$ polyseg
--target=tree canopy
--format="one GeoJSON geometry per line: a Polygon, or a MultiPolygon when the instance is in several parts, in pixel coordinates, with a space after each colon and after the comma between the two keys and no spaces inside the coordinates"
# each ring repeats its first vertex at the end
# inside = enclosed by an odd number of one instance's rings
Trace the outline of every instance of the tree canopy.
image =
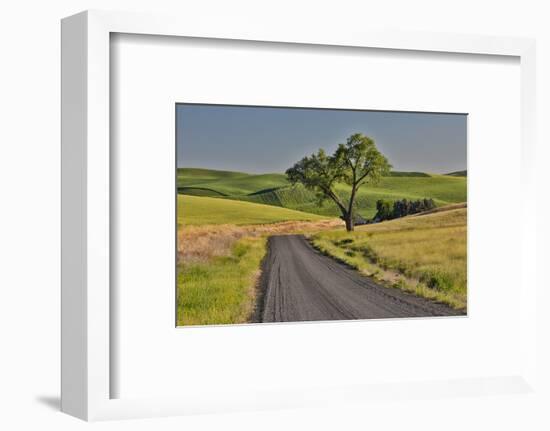
{"type": "Polygon", "coordinates": [[[345,143],[339,144],[335,152],[329,156],[322,148],[315,154],[303,158],[286,171],[287,177],[292,184],[300,183],[310,190],[314,191],[321,202],[326,199],[332,200],[338,207],[346,224],[346,228],[349,232],[354,229],[354,208],[357,192],[360,187],[368,183],[373,184],[378,182],[381,177],[389,173],[391,166],[385,156],[377,149],[374,140],[360,133],[356,133],[350,136],[345,143]],[[335,192],[335,186],[339,183],[345,183],[351,187],[349,199],[345,200],[335,192]]]}

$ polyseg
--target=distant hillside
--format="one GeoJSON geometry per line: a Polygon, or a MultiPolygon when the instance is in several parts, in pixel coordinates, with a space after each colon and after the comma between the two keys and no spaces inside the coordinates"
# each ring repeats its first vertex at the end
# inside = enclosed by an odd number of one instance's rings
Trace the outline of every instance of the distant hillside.
{"type": "Polygon", "coordinates": [[[396,177],[430,177],[430,174],[425,173],[421,172],[409,172],[395,171],[391,171],[389,175],[387,176],[396,177]]]}
{"type": "Polygon", "coordinates": [[[467,170],[462,170],[464,171],[457,171],[445,174],[445,175],[449,176],[462,177],[467,177],[467,170]]]}
{"type": "Polygon", "coordinates": [[[324,217],[314,214],[302,212],[275,206],[269,206],[236,200],[221,199],[183,195],[179,194],[177,202],[178,206],[178,225],[230,224],[242,225],[261,224],[265,224],[289,221],[314,221],[323,220],[324,217]]]}
{"type": "MultiPolygon", "coordinates": [[[[339,211],[333,203],[327,200],[321,207],[314,193],[299,185],[293,186],[288,183],[285,175],[276,173],[258,174],[191,168],[179,168],[177,181],[179,194],[238,200],[277,206],[310,213],[329,216],[339,216],[339,211]]],[[[392,172],[391,176],[383,177],[377,186],[365,185],[359,190],[357,198],[358,211],[363,217],[370,218],[376,213],[376,200],[381,199],[395,200],[404,198],[411,199],[433,198],[438,206],[466,201],[466,177],[456,175],[439,175],[416,172],[392,172]]],[[[349,194],[349,186],[339,184],[335,190],[344,198],[349,194]]]]}

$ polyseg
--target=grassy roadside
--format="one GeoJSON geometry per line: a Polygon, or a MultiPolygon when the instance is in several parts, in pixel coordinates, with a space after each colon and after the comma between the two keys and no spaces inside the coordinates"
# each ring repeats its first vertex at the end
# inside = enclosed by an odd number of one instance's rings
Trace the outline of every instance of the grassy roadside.
{"type": "Polygon", "coordinates": [[[354,233],[341,230],[326,231],[312,235],[311,240],[314,246],[324,253],[345,262],[353,267],[387,285],[411,292],[420,296],[446,303],[456,309],[466,309],[467,302],[466,239],[466,228],[467,208],[454,208],[444,211],[440,211],[424,215],[412,216],[373,225],[358,227],[354,233]]]}
{"type": "Polygon", "coordinates": [[[255,288],[261,262],[266,252],[266,236],[258,237],[244,237],[232,243],[228,256],[214,256],[207,262],[198,262],[178,265],[178,325],[195,325],[243,323],[247,322],[254,309],[255,303],[255,288]]]}

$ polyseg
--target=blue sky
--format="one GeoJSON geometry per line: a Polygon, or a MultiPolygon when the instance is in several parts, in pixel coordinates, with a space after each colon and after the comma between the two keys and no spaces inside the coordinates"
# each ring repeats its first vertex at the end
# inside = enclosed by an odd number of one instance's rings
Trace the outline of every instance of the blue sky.
{"type": "Polygon", "coordinates": [[[374,139],[378,148],[389,160],[395,170],[443,173],[466,169],[467,127],[467,116],[463,114],[445,114],[375,111],[358,111],[319,109],[178,104],[176,113],[177,157],[178,167],[197,167],[254,173],[283,172],[299,159],[322,148],[330,153],[352,133],[362,133],[374,139]]]}

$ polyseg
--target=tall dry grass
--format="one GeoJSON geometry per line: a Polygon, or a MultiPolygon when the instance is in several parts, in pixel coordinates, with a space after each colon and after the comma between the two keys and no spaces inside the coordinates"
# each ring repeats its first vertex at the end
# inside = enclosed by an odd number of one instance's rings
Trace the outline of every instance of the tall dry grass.
{"type": "Polygon", "coordinates": [[[384,283],[425,297],[443,302],[457,309],[466,310],[467,304],[467,210],[466,205],[453,205],[431,212],[360,227],[354,232],[336,231],[321,232],[313,236],[313,244],[323,252],[346,262],[350,265],[384,283]]]}
{"type": "Polygon", "coordinates": [[[229,255],[234,244],[243,237],[257,237],[266,235],[300,233],[305,233],[333,229],[344,224],[340,220],[332,219],[312,222],[302,221],[291,221],[271,224],[239,226],[229,224],[221,225],[183,226],[179,227],[177,244],[178,256],[178,264],[203,263],[209,262],[212,258],[229,255]]]}

